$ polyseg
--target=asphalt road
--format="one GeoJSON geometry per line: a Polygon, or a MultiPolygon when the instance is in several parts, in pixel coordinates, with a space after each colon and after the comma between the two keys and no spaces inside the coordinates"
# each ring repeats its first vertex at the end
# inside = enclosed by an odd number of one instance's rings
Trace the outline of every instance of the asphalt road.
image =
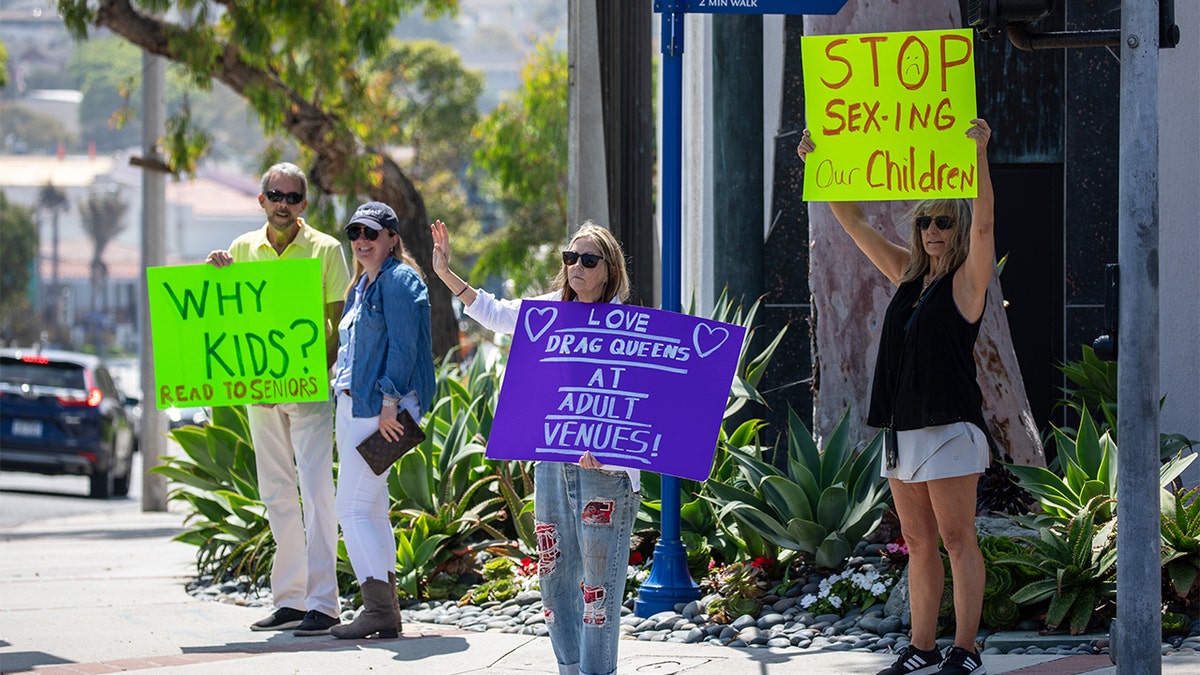
{"type": "Polygon", "coordinates": [[[85,514],[93,514],[121,510],[141,510],[142,458],[140,453],[135,453],[133,460],[133,476],[128,497],[105,500],[96,500],[88,498],[89,480],[86,476],[55,476],[10,472],[0,472],[0,530],[34,521],[85,514]]]}

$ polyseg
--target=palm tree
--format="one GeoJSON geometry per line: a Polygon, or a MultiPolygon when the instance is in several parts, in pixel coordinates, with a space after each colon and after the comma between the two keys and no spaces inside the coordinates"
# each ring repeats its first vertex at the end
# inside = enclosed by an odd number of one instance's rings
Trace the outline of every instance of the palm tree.
{"type": "Polygon", "coordinates": [[[92,192],[86,200],[80,203],[79,207],[84,228],[93,242],[94,248],[91,264],[91,312],[102,310],[107,288],[107,268],[103,261],[103,254],[105,247],[128,226],[124,218],[129,207],[115,189],[102,192],[92,192]]]}
{"type": "MultiPolygon", "coordinates": [[[[48,182],[39,189],[37,205],[39,213],[49,213],[51,217],[52,247],[52,282],[44,292],[44,308],[50,325],[57,325],[59,321],[60,298],[59,255],[59,214],[69,208],[68,196],[52,183],[48,182]]],[[[40,280],[40,245],[38,255],[38,272],[40,280]]]]}

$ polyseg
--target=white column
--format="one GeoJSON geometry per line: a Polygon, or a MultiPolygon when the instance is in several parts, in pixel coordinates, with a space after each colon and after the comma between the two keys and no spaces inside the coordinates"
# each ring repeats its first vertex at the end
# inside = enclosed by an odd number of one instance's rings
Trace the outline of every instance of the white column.
{"type": "MultiPolygon", "coordinates": [[[[1200,121],[1200,84],[1195,75],[1200,58],[1200,7],[1197,2],[1175,2],[1175,19],[1183,36],[1178,47],[1160,50],[1159,124],[1160,264],[1159,272],[1160,286],[1160,388],[1165,397],[1160,419],[1160,430],[1164,433],[1178,433],[1192,439],[1200,439],[1200,267],[1195,263],[1200,257],[1197,217],[1200,212],[1200,193],[1196,182],[1200,172],[1200,136],[1195,132],[1200,121]]],[[[1196,461],[1182,477],[1187,485],[1200,485],[1200,461],[1196,461]]]]}
{"type": "Polygon", "coordinates": [[[599,54],[597,0],[571,0],[569,7],[568,57],[569,61],[568,90],[569,137],[568,144],[568,232],[574,231],[583,220],[591,219],[605,227],[609,227],[608,195],[599,54]]]}
{"type": "Polygon", "coordinates": [[[681,213],[682,217],[681,303],[686,309],[695,296],[699,315],[706,316],[711,309],[715,295],[712,268],[713,253],[712,196],[714,188],[712,81],[712,14],[687,14],[685,25],[683,88],[682,195],[681,213]]]}

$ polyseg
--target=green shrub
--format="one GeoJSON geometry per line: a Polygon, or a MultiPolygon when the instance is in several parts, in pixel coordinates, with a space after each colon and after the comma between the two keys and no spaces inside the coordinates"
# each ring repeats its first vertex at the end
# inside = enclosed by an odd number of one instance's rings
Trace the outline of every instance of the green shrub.
{"type": "Polygon", "coordinates": [[[275,550],[275,544],[267,522],[265,506],[259,498],[254,456],[244,407],[214,407],[212,422],[205,427],[187,426],[172,430],[171,435],[184,452],[180,457],[162,456],[160,465],[149,470],[170,480],[168,501],[183,501],[190,510],[184,521],[185,530],[174,539],[197,547],[197,570],[200,575],[211,575],[217,579],[245,577],[253,590],[267,584],[275,550]]]}
{"type": "Polygon", "coordinates": [[[1161,534],[1163,542],[1162,561],[1165,586],[1194,611],[1200,603],[1200,487],[1164,494],[1161,503],[1161,534]]]}
{"type": "Polygon", "coordinates": [[[999,558],[1000,562],[1033,567],[1038,574],[1038,579],[1016,590],[1011,598],[1019,605],[1024,606],[1049,600],[1045,621],[1048,629],[1054,630],[1065,623],[1072,635],[1084,633],[1092,622],[1097,609],[1114,599],[1116,590],[1114,566],[1116,561],[1115,519],[1097,525],[1096,513],[1111,509],[1111,500],[1098,495],[1066,523],[1041,528],[1037,537],[1018,537],[1031,548],[1028,556],[1006,556],[999,558]]]}
{"type": "Polygon", "coordinates": [[[521,568],[508,557],[497,557],[489,560],[483,565],[482,574],[485,580],[463,597],[463,602],[480,603],[490,601],[504,602],[515,597],[523,588],[517,576],[521,568]]]}
{"type": "MultiPolygon", "coordinates": [[[[1093,517],[1100,521],[1108,521],[1115,513],[1115,500],[1117,496],[1117,445],[1110,432],[1099,433],[1086,407],[1081,413],[1079,428],[1074,438],[1055,426],[1053,431],[1063,476],[1041,467],[1010,464],[1005,465],[1020,481],[1022,486],[1037,498],[1046,514],[1061,522],[1069,521],[1094,499],[1101,498],[1097,503],[1101,505],[1093,517]]],[[[1189,466],[1197,455],[1176,456],[1161,466],[1160,473],[1160,485],[1166,487],[1189,466]]]]}
{"type": "Polygon", "coordinates": [[[1090,345],[1082,345],[1083,358],[1079,361],[1070,361],[1056,366],[1072,384],[1064,389],[1064,397],[1058,404],[1072,409],[1081,417],[1085,412],[1094,417],[1098,414],[1100,419],[1106,422],[1109,428],[1115,429],[1117,416],[1117,362],[1099,359],[1090,345]]]}
{"type": "MultiPolygon", "coordinates": [[[[1107,429],[1115,442],[1118,428],[1117,362],[1100,360],[1089,345],[1082,345],[1082,361],[1072,361],[1056,366],[1073,385],[1064,388],[1064,397],[1057,404],[1072,409],[1080,418],[1086,410],[1097,423],[1101,431],[1107,429]]],[[[1192,440],[1181,434],[1164,434],[1160,435],[1160,458],[1166,462],[1177,456],[1193,454],[1200,441],[1192,440]]],[[[1058,468],[1056,459],[1048,466],[1052,470],[1058,468]]],[[[1159,403],[1160,409],[1166,398],[1165,394],[1159,403]]]]}
{"type": "Polygon", "coordinates": [[[716,593],[718,597],[710,601],[707,610],[712,622],[720,624],[728,624],[743,615],[756,615],[763,608],[761,598],[767,591],[766,567],[770,564],[765,558],[747,562],[737,562],[727,565],[714,567],[703,585],[710,591],[716,593]]]}
{"type": "MultiPolygon", "coordinates": [[[[751,347],[758,331],[757,316],[761,303],[756,301],[744,312],[741,305],[732,303],[723,292],[709,318],[714,320],[743,326],[746,330],[717,441],[709,480],[730,480],[737,471],[737,465],[730,460],[728,448],[758,445],[758,434],[765,424],[761,419],[737,421],[748,403],[766,404],[757,387],[786,332],[786,327],[758,352],[751,347]],[[728,427],[736,423],[731,432],[728,427]]],[[[707,573],[708,562],[715,558],[722,562],[776,556],[776,551],[751,533],[742,537],[732,536],[728,530],[719,525],[715,506],[701,497],[706,483],[689,480],[680,480],[681,495],[680,524],[689,559],[688,566],[695,580],[707,573]]],[[[643,472],[638,527],[644,529],[658,529],[661,522],[661,475],[651,472],[643,472]]],[[[696,314],[694,302],[687,312],[696,314]]]]}
{"type": "Polygon", "coordinates": [[[818,567],[837,568],[851,553],[855,545],[879,524],[891,493],[880,475],[882,435],[878,433],[861,452],[856,452],[849,438],[847,415],[842,416],[822,449],[818,448],[811,434],[794,411],[789,410],[788,446],[784,470],[762,461],[763,447],[731,448],[729,455],[738,465],[739,475],[733,480],[708,480],[706,498],[719,508],[717,520],[726,528],[729,516],[738,524],[737,532],[742,538],[757,537],[782,549],[813,554],[818,567]]]}

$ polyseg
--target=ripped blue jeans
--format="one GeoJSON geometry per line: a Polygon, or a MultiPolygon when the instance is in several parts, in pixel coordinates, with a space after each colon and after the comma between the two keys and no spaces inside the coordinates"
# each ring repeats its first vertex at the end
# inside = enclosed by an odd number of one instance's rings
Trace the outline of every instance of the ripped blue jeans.
{"type": "Polygon", "coordinates": [[[584,469],[575,464],[542,461],[535,466],[535,501],[534,512],[538,551],[538,571],[546,621],[560,673],[579,673],[583,675],[609,675],[616,673],[620,622],[632,529],[639,505],[639,495],[633,492],[626,472],[584,469]]]}

